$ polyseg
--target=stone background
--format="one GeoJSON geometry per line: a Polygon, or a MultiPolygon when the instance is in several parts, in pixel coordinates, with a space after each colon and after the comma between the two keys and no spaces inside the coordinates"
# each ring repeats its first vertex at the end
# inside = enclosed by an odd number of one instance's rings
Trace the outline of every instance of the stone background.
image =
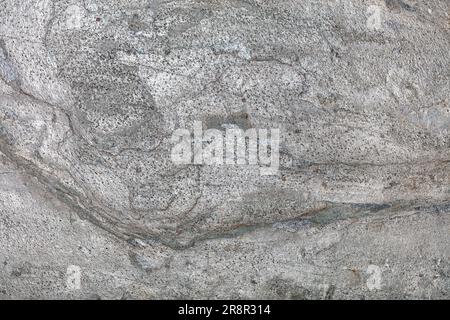
{"type": "Polygon", "coordinates": [[[450,292],[450,2],[446,0],[172,0],[0,0],[0,299],[37,298],[87,299],[259,298],[282,299],[447,299],[450,292]],[[194,121],[202,121],[205,128],[279,128],[282,134],[279,175],[260,176],[259,166],[174,165],[170,158],[172,131],[191,127],[194,121]]]}

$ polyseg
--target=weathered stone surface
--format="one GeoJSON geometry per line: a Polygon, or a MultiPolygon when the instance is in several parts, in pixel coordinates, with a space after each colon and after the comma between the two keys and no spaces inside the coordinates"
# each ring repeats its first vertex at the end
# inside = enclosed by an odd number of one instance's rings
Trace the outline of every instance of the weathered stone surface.
{"type": "Polygon", "coordinates": [[[0,298],[270,298],[293,299],[447,298],[450,291],[450,20],[449,1],[377,0],[314,1],[258,0],[184,1],[29,0],[20,2],[5,0],[0,1],[0,264],[0,298]],[[261,176],[259,165],[177,165],[171,161],[172,133],[179,128],[192,128],[194,121],[202,121],[205,128],[280,128],[280,167],[277,175],[261,176]]]}

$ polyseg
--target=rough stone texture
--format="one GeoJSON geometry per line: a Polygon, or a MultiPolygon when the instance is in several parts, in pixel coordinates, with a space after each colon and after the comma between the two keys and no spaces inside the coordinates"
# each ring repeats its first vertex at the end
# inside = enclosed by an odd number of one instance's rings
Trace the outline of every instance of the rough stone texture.
{"type": "Polygon", "coordinates": [[[418,1],[410,0],[177,0],[173,1],[155,0],[0,0],[0,298],[110,298],[114,299],[197,298],[350,299],[448,299],[450,291],[450,2],[446,0],[418,1]],[[196,119],[213,129],[229,123],[242,128],[281,128],[280,172],[273,176],[260,176],[259,166],[236,166],[174,165],[170,157],[172,131],[181,127],[190,128],[196,119]],[[79,285],[71,283],[73,269],[82,274],[79,285]]]}

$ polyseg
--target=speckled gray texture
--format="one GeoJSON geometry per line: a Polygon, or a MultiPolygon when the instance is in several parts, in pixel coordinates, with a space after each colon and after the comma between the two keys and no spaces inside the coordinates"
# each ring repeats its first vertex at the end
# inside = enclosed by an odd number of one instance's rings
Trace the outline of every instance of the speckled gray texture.
{"type": "Polygon", "coordinates": [[[448,299],[450,291],[450,4],[448,0],[417,1],[411,0],[191,0],[57,0],[0,1],[0,299],[48,298],[157,299],[192,298],[349,299],[448,299]],[[275,175],[261,176],[259,165],[178,165],[171,161],[172,133],[178,128],[191,128],[196,120],[206,128],[275,128],[281,131],[279,172],[275,175]]]}

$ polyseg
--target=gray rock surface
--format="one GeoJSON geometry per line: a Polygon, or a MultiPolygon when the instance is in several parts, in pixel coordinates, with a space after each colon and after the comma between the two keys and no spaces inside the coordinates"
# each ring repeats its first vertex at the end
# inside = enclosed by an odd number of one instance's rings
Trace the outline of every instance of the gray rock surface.
{"type": "Polygon", "coordinates": [[[0,299],[35,298],[167,299],[180,298],[362,299],[449,299],[450,290],[450,2],[446,0],[269,0],[54,0],[0,1],[0,299]],[[280,167],[277,175],[261,176],[259,165],[177,165],[171,161],[172,133],[179,128],[191,128],[195,121],[202,121],[204,128],[280,128],[280,167]]]}

